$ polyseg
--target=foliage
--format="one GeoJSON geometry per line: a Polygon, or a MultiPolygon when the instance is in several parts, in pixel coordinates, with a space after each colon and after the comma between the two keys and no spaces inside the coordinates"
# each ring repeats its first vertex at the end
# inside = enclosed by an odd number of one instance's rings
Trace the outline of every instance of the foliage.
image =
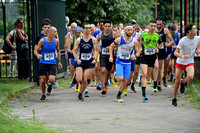
{"type": "Polygon", "coordinates": [[[117,24],[121,22],[126,23],[131,20],[133,19],[137,20],[137,18],[139,18],[138,14],[143,15],[142,12],[143,11],[147,8],[152,7],[154,1],[138,0],[76,0],[72,1],[70,0],[66,0],[66,15],[69,16],[71,22],[76,22],[79,24],[84,23],[82,22],[87,21],[91,23],[96,23],[101,19],[109,19],[115,24],[117,24]]]}

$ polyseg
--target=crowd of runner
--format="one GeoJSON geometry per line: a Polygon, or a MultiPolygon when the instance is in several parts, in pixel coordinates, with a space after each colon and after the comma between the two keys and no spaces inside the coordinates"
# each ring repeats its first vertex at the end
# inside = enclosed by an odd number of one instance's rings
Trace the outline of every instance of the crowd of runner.
{"type": "MultiPolygon", "coordinates": [[[[152,84],[152,92],[155,93],[162,91],[165,87],[169,87],[167,84],[167,80],[170,82],[175,82],[172,103],[172,105],[177,106],[177,92],[179,88],[181,93],[185,93],[185,87],[186,83],[192,81],[194,74],[194,56],[199,54],[200,50],[200,37],[196,26],[192,23],[189,24],[183,27],[182,31],[185,35],[182,39],[180,35],[180,28],[176,20],[172,24],[166,25],[162,18],[160,16],[155,20],[149,21],[148,25],[143,25],[141,29],[138,23],[134,20],[129,21],[125,26],[121,22],[119,25],[115,25],[109,20],[105,20],[101,19],[96,26],[87,22],[82,23],[80,27],[74,22],[66,29],[67,33],[65,37],[65,56],[68,61],[68,66],[70,71],[71,83],[69,88],[73,88],[78,94],[78,99],[84,102],[84,97],[90,97],[87,87],[96,87],[96,89],[100,91],[100,95],[107,95],[109,92],[109,86],[118,87],[119,83],[119,90],[116,94],[116,101],[120,103],[123,102],[121,95],[127,96],[128,91],[126,90],[129,88],[131,92],[136,93],[136,89],[135,85],[137,80],[142,92],[142,101],[146,102],[148,99],[146,92],[147,84],[152,84]]],[[[41,79],[40,87],[41,85],[42,94],[41,101],[46,101],[46,95],[51,95],[52,89],[56,87],[56,62],[58,62],[58,66],[61,70],[62,67],[59,44],[59,39],[56,28],[52,26],[50,20],[44,19],[42,26],[42,33],[37,38],[36,44],[34,52],[36,57],[40,60],[39,74],[41,79]],[[46,91],[46,85],[47,87],[47,94],[46,91]]],[[[66,23],[69,23],[69,18],[66,16],[66,23]]]]}

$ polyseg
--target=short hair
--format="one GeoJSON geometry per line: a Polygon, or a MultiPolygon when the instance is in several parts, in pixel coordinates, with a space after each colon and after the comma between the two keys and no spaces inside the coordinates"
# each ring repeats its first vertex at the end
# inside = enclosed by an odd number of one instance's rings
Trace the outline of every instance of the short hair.
{"type": "Polygon", "coordinates": [[[104,21],[104,19],[100,19],[99,22],[99,23],[103,23],[104,21]]]}
{"type": "Polygon", "coordinates": [[[48,22],[51,26],[51,20],[47,18],[44,18],[43,21],[44,23],[45,21],[48,22]]]}
{"type": "Polygon", "coordinates": [[[70,17],[66,16],[66,22],[69,22],[69,18],[70,17]]]}
{"type": "Polygon", "coordinates": [[[147,25],[145,23],[142,27],[142,29],[147,29],[147,25]]]}
{"type": "Polygon", "coordinates": [[[170,28],[170,30],[174,31],[175,30],[177,29],[176,26],[172,25],[170,28]]]}
{"type": "Polygon", "coordinates": [[[116,28],[119,29],[119,26],[117,25],[113,25],[113,29],[114,28],[118,27],[116,28]]]}
{"type": "Polygon", "coordinates": [[[189,23],[187,26],[186,24],[185,31],[186,34],[190,32],[188,31],[191,30],[194,24],[195,25],[194,23],[193,23],[189,23]]]}
{"type": "Polygon", "coordinates": [[[90,26],[95,28],[95,25],[94,24],[90,24],[92,25],[90,26]]]}
{"type": "Polygon", "coordinates": [[[82,24],[82,28],[85,28],[85,25],[89,25],[91,23],[85,22],[82,24]]]}
{"type": "Polygon", "coordinates": [[[163,23],[163,18],[162,17],[158,17],[157,16],[156,21],[162,21],[163,23]]]}
{"type": "Polygon", "coordinates": [[[132,20],[127,23],[131,23],[132,25],[136,24],[136,21],[132,20]]]}
{"type": "Polygon", "coordinates": [[[104,20],[103,24],[105,25],[105,23],[109,23],[112,24],[112,21],[110,20],[104,20]]]}
{"type": "Polygon", "coordinates": [[[178,23],[176,19],[175,21],[174,19],[173,24],[178,23]]]}
{"type": "Polygon", "coordinates": [[[50,25],[50,23],[46,21],[43,21],[42,23],[42,27],[45,25],[50,25]]]}
{"type": "Polygon", "coordinates": [[[156,23],[156,21],[154,20],[150,20],[149,23],[156,23]]]}

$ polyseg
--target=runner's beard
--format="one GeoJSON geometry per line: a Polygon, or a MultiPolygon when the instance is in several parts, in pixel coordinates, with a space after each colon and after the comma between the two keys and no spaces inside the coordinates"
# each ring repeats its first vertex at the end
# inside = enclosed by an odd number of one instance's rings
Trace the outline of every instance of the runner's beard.
{"type": "Polygon", "coordinates": [[[131,37],[132,35],[133,34],[130,35],[126,33],[127,38],[128,37],[131,37]]]}

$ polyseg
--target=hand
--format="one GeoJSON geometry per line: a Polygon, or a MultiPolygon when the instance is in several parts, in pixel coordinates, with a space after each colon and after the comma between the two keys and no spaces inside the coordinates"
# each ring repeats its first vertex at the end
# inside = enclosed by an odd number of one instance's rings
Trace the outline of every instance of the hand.
{"type": "Polygon", "coordinates": [[[191,57],[188,55],[183,55],[183,58],[187,60],[188,59],[191,57]]]}
{"type": "Polygon", "coordinates": [[[96,56],[93,56],[93,59],[96,60],[97,59],[96,56]]]}
{"type": "Polygon", "coordinates": [[[93,58],[92,64],[96,64],[96,60],[94,59],[93,58]]]}
{"type": "Polygon", "coordinates": [[[81,60],[79,58],[77,61],[78,66],[79,65],[81,64],[81,60]]]}
{"type": "Polygon", "coordinates": [[[110,46],[107,46],[106,49],[109,50],[110,46]]]}
{"type": "Polygon", "coordinates": [[[62,69],[62,63],[60,62],[58,62],[58,68],[61,69],[62,69]]]}
{"type": "Polygon", "coordinates": [[[12,46],[12,49],[15,50],[16,50],[16,46],[12,46]]]}
{"type": "Polygon", "coordinates": [[[157,47],[155,50],[156,53],[159,53],[159,49],[157,47]]]}
{"type": "Polygon", "coordinates": [[[39,59],[43,56],[40,54],[38,54],[37,57],[39,59]]]}
{"type": "Polygon", "coordinates": [[[197,49],[195,53],[198,55],[199,55],[200,51],[198,50],[197,49]]]}
{"type": "Polygon", "coordinates": [[[131,57],[129,57],[133,60],[137,58],[136,57],[135,55],[131,55],[131,57]]]}
{"type": "Polygon", "coordinates": [[[67,52],[65,50],[65,57],[67,60],[67,52]]]}
{"type": "Polygon", "coordinates": [[[113,57],[110,57],[109,60],[109,62],[113,63],[113,57]]]}

